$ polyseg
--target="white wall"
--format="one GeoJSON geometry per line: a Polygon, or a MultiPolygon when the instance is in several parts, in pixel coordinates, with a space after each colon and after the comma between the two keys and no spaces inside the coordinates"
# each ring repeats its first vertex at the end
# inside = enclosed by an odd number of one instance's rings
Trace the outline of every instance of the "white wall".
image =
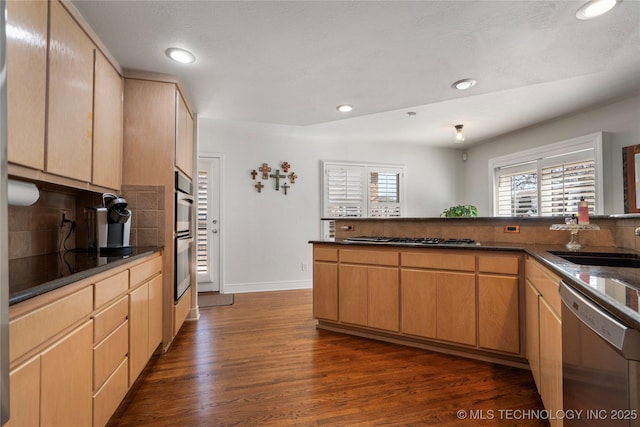
{"type": "Polygon", "coordinates": [[[477,205],[481,216],[492,216],[492,191],[489,184],[490,180],[488,165],[489,159],[534,147],[561,141],[601,131],[606,132],[609,138],[605,140],[603,148],[604,166],[603,172],[604,182],[604,214],[620,213],[624,212],[622,164],[622,147],[640,144],[640,94],[637,92],[629,97],[594,108],[556,119],[499,137],[468,150],[468,158],[461,173],[463,177],[460,192],[461,196],[460,203],[468,203],[477,205]]]}
{"type": "Polygon", "coordinates": [[[320,238],[320,160],[402,164],[406,165],[406,217],[436,216],[457,201],[459,152],[451,149],[431,149],[411,144],[383,145],[365,145],[333,140],[324,140],[305,135],[301,128],[256,125],[226,122],[199,117],[199,151],[222,153],[224,157],[224,172],[221,233],[223,253],[223,271],[222,288],[224,293],[312,287],[312,249],[308,241],[320,238]],[[274,170],[284,161],[288,161],[298,176],[296,183],[291,185],[288,195],[274,191],[274,180],[262,181],[265,187],[259,194],[249,173],[266,161],[274,170]],[[302,271],[302,263],[307,264],[307,271],[302,271]]]}

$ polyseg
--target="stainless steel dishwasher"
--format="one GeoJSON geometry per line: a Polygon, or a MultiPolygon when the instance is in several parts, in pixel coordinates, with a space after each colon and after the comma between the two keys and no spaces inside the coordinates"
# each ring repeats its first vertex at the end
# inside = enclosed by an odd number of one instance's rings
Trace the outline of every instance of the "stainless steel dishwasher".
{"type": "Polygon", "coordinates": [[[564,426],[616,426],[633,427],[640,426],[640,336],[640,332],[629,327],[565,282],[560,282],[560,294],[562,302],[563,407],[565,412],[570,411],[570,416],[564,417],[564,426]]]}

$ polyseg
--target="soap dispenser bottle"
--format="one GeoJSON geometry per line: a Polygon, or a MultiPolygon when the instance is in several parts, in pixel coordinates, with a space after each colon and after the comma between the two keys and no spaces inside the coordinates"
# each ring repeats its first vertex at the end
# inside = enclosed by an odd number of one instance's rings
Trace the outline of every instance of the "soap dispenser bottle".
{"type": "Polygon", "coordinates": [[[588,204],[582,196],[578,205],[578,224],[589,224],[589,211],[588,204]]]}

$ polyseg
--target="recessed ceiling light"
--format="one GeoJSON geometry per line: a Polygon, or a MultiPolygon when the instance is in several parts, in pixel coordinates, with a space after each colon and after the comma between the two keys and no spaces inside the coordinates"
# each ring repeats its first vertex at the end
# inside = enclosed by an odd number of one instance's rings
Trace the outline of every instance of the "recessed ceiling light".
{"type": "Polygon", "coordinates": [[[196,60],[195,56],[190,52],[184,49],[178,48],[168,48],[165,52],[168,57],[177,62],[185,64],[192,63],[196,60]]]}
{"type": "Polygon", "coordinates": [[[353,109],[354,108],[350,105],[346,104],[343,104],[336,107],[337,110],[344,113],[351,112],[353,109]]]}
{"type": "Polygon", "coordinates": [[[616,6],[616,5],[623,0],[591,0],[578,9],[576,13],[576,18],[583,20],[588,20],[602,15],[606,13],[616,6]]]}
{"type": "Polygon", "coordinates": [[[457,81],[452,84],[452,87],[458,90],[465,90],[469,89],[474,86],[477,82],[476,80],[472,79],[463,79],[458,81],[457,81]]]}

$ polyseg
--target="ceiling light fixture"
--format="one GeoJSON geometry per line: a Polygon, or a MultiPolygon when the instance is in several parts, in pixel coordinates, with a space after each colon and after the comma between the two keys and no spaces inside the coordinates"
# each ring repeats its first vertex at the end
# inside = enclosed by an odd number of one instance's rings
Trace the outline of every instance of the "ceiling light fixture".
{"type": "Polygon", "coordinates": [[[474,86],[477,82],[477,81],[473,79],[467,78],[468,79],[464,79],[454,82],[452,85],[452,87],[458,90],[465,90],[469,89],[474,86]]]}
{"type": "Polygon", "coordinates": [[[168,48],[165,52],[168,57],[175,61],[183,64],[187,64],[195,62],[196,58],[192,53],[184,49],[173,47],[175,48],[168,48]]]}
{"type": "Polygon", "coordinates": [[[351,105],[345,104],[343,104],[336,107],[336,108],[339,112],[346,113],[350,112],[354,109],[353,108],[351,105]]]}
{"type": "Polygon", "coordinates": [[[578,9],[576,13],[576,18],[582,20],[588,20],[602,15],[606,13],[615,7],[621,0],[591,0],[578,9]]]}
{"type": "Polygon", "coordinates": [[[463,125],[461,124],[453,126],[456,128],[455,141],[456,143],[460,143],[464,141],[465,139],[463,132],[463,125]]]}

